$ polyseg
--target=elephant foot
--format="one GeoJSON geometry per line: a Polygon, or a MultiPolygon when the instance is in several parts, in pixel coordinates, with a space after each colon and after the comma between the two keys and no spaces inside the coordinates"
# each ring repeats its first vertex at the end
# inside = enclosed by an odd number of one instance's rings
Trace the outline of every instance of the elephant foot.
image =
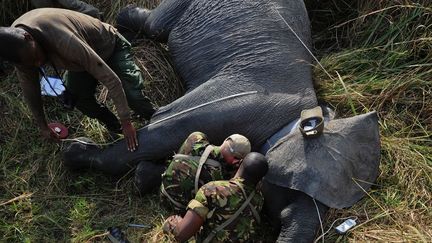
{"type": "Polygon", "coordinates": [[[154,191],[160,187],[161,183],[161,174],[165,171],[166,167],[163,163],[158,163],[145,161],[141,161],[138,165],[135,172],[135,185],[140,195],[148,194],[154,191]]]}
{"type": "Polygon", "coordinates": [[[79,138],[79,140],[83,142],[73,142],[66,147],[63,151],[62,158],[63,156],[63,163],[68,169],[73,170],[89,169],[92,168],[93,161],[92,160],[92,154],[98,152],[100,149],[95,145],[93,141],[87,138],[79,138]]]}

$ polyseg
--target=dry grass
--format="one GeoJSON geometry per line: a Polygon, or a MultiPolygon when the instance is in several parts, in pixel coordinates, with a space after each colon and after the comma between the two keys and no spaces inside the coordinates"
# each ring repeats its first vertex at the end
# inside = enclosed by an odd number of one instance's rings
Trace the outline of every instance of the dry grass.
{"type": "MultiPolygon", "coordinates": [[[[329,242],[432,242],[432,83],[432,5],[430,1],[322,0],[307,0],[314,36],[315,50],[321,63],[332,77],[327,76],[318,66],[313,70],[319,97],[334,107],[340,116],[346,117],[376,109],[379,114],[382,146],[381,173],[376,183],[365,198],[351,208],[344,210],[331,210],[324,223],[325,231],[335,219],[357,215],[359,225],[346,236],[336,235],[332,230],[324,239],[329,242]]],[[[170,242],[159,230],[164,218],[171,213],[160,207],[157,195],[141,197],[135,195],[130,177],[118,178],[109,178],[103,175],[90,173],[70,173],[62,167],[59,153],[61,146],[44,143],[40,140],[31,120],[14,75],[1,77],[0,90],[0,234],[4,242],[66,242],[107,241],[103,234],[108,226],[117,225],[125,227],[129,221],[149,225],[151,229],[128,229],[127,234],[131,241],[170,242]]],[[[172,68],[164,46],[144,40],[135,50],[146,78],[146,93],[159,105],[164,105],[182,94],[182,88],[172,68]]],[[[52,99],[46,99],[46,108],[50,120],[59,120],[71,126],[73,136],[87,135],[98,141],[105,141],[104,129],[100,125],[85,118],[76,112],[64,113],[52,99]]],[[[1,22],[10,21],[27,7],[24,0],[15,1],[1,0],[2,14],[1,22]]],[[[129,1],[97,1],[91,1],[105,11],[108,20],[112,22],[116,12],[129,1]]],[[[139,4],[151,7],[156,6],[158,1],[139,0],[139,4]]],[[[268,240],[265,236],[258,239],[264,241],[268,240]]]]}
{"type": "Polygon", "coordinates": [[[184,89],[182,83],[176,74],[172,66],[166,49],[160,44],[147,40],[141,40],[138,45],[134,48],[134,53],[136,57],[136,61],[140,67],[146,80],[144,92],[159,106],[166,105],[178,98],[184,93],[184,89]]]}

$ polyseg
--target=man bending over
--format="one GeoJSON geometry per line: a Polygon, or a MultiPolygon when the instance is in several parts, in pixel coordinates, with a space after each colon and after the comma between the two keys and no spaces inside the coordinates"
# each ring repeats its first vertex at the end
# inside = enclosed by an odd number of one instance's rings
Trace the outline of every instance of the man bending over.
{"type": "Polygon", "coordinates": [[[88,15],[64,9],[57,9],[44,8],[33,10],[24,14],[13,23],[12,27],[6,28],[0,28],[0,57],[16,64],[18,77],[22,87],[24,96],[44,137],[50,139],[57,140],[57,136],[47,125],[42,105],[41,92],[39,81],[39,75],[44,71],[40,68],[46,64],[51,65],[55,70],[62,69],[68,70],[65,75],[65,89],[71,93],[78,109],[87,116],[97,119],[106,126],[110,132],[118,133],[122,131],[125,136],[130,151],[135,150],[138,145],[135,129],[131,123],[129,105],[136,113],[149,120],[154,111],[153,107],[147,98],[142,94],[143,80],[140,70],[136,65],[131,54],[131,45],[117,31],[114,27],[88,15]],[[113,100],[120,118],[120,123],[114,114],[96,101],[95,94],[98,81],[107,87],[110,96],[113,100]]]}

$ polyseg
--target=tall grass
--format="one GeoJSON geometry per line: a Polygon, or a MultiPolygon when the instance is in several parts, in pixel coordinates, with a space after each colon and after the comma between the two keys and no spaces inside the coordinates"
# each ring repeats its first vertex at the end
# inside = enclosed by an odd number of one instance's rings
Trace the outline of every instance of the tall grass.
{"type": "MultiPolygon", "coordinates": [[[[329,77],[319,68],[314,68],[319,97],[333,105],[341,116],[348,116],[373,110],[379,112],[382,148],[381,173],[376,185],[366,198],[349,210],[335,210],[328,219],[328,223],[337,218],[349,215],[359,216],[361,224],[348,237],[356,241],[401,241],[428,242],[432,240],[432,143],[431,139],[432,129],[432,62],[432,5],[415,3],[410,1],[361,1],[357,8],[350,11],[359,15],[330,26],[331,36],[321,33],[315,34],[325,38],[316,40],[322,45],[336,46],[329,41],[338,40],[337,52],[330,52],[324,48],[317,52],[322,56],[321,63],[333,77],[329,77]]],[[[336,240],[340,238],[334,234],[331,239],[336,240]]]]}
{"type": "MultiPolygon", "coordinates": [[[[381,173],[376,183],[365,198],[349,209],[330,211],[324,222],[325,231],[335,219],[357,215],[359,225],[344,237],[331,232],[324,238],[328,242],[390,242],[432,242],[432,83],[432,7],[430,1],[322,0],[306,0],[312,22],[315,52],[324,68],[330,73],[331,78],[317,65],[313,70],[319,98],[335,108],[339,116],[346,117],[374,110],[379,113],[381,140],[381,173]]],[[[171,213],[160,207],[157,195],[142,197],[135,195],[130,176],[111,178],[104,175],[84,172],[72,173],[62,168],[60,155],[61,145],[48,144],[40,140],[13,73],[0,81],[0,234],[3,242],[78,242],[106,240],[105,229],[116,224],[125,228],[128,222],[144,224],[152,228],[138,229],[128,228],[127,233],[130,241],[170,242],[161,232],[162,219],[171,213]]],[[[178,80],[170,66],[164,49],[157,44],[147,43],[136,49],[143,69],[147,71],[148,94],[161,106],[178,96],[166,96],[167,90],[164,81],[178,80]]],[[[100,125],[76,112],[66,113],[59,108],[55,99],[45,99],[49,120],[59,120],[69,125],[74,137],[85,135],[102,142],[106,140],[105,131],[100,125]]],[[[108,21],[112,23],[118,10],[130,1],[104,0],[92,2],[103,10],[108,21]]],[[[1,21],[10,21],[28,7],[16,1],[2,0],[3,13],[1,21]]],[[[151,7],[157,5],[158,1],[139,0],[137,4],[151,7]]],[[[269,239],[263,236],[259,240],[264,242],[269,239]]]]}

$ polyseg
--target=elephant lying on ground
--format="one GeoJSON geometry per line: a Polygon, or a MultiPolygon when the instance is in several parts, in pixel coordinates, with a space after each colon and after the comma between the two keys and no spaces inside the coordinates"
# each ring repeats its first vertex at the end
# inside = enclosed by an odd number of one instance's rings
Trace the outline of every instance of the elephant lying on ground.
{"type": "MultiPolygon", "coordinates": [[[[220,0],[216,1],[200,0],[165,0],[156,9],[152,10],[130,7],[121,12],[118,19],[118,24],[122,29],[142,33],[147,37],[162,42],[167,42],[175,68],[183,79],[187,88],[186,94],[170,104],[159,109],[152,118],[150,123],[138,131],[139,147],[136,152],[128,152],[124,140],[102,149],[90,145],[75,143],[68,147],[64,153],[65,165],[74,168],[90,168],[114,175],[123,174],[135,166],[137,183],[141,191],[146,192],[158,186],[158,179],[164,167],[157,163],[172,155],[191,132],[200,131],[206,133],[213,144],[220,144],[229,134],[238,133],[247,136],[256,151],[274,134],[286,125],[299,117],[301,111],[318,106],[311,76],[311,57],[299,37],[306,46],[310,47],[310,28],[307,13],[302,0],[220,0]]],[[[311,241],[319,223],[315,207],[311,198],[305,193],[285,188],[284,184],[274,183],[268,179],[266,186],[267,191],[289,191],[290,202],[276,199],[279,203],[270,214],[276,222],[282,219],[281,240],[304,241],[311,241]],[[302,230],[297,227],[301,221],[302,230]]],[[[316,200],[316,204],[323,214],[328,207],[316,200]]]]}
{"type": "Polygon", "coordinates": [[[187,91],[185,95],[168,105],[160,108],[153,116],[150,124],[139,130],[139,149],[131,154],[126,149],[125,141],[121,141],[101,151],[83,153],[71,163],[72,157],[66,156],[65,163],[76,167],[88,166],[88,161],[92,161],[92,168],[111,174],[122,174],[142,161],[156,161],[171,156],[191,132],[201,131],[207,134],[211,142],[219,145],[229,134],[240,133],[248,137],[255,150],[283,126],[299,116],[301,110],[315,107],[317,103],[311,75],[311,57],[301,43],[285,24],[274,9],[277,9],[303,41],[309,46],[310,40],[310,31],[309,22],[303,1],[222,0],[218,1],[186,0],[165,0],[155,9],[151,11],[135,8],[127,9],[119,15],[118,25],[141,32],[147,36],[159,41],[167,42],[175,68],[184,81],[187,91]],[[138,25],[141,29],[132,29],[138,25]]]}

